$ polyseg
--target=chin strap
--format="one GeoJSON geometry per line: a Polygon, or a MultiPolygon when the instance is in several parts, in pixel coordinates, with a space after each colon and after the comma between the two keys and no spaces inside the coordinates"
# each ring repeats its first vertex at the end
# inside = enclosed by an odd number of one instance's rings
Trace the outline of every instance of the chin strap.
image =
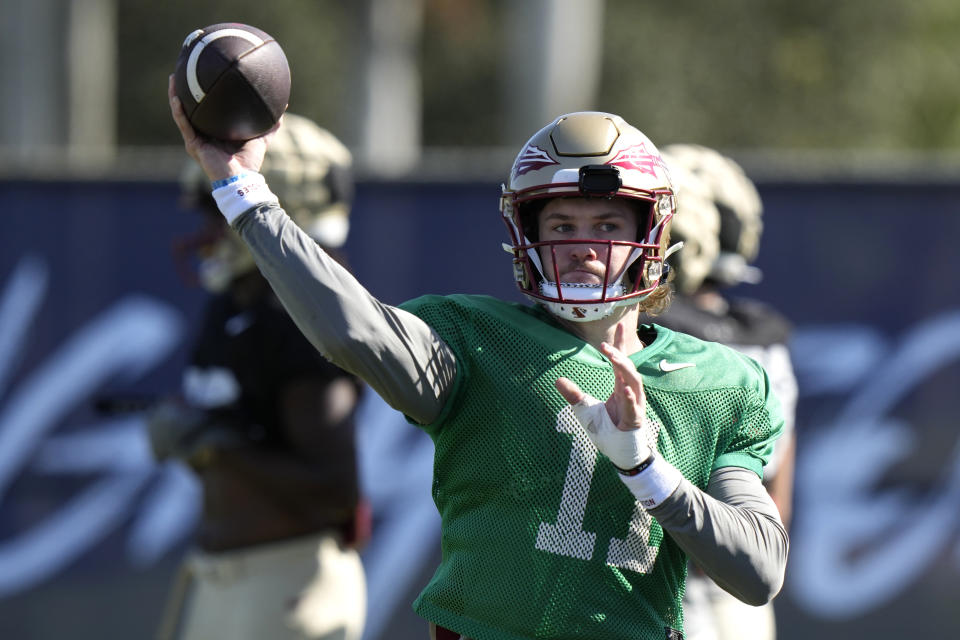
{"type": "Polygon", "coordinates": [[[605,293],[602,286],[576,283],[560,283],[559,286],[554,282],[542,281],[539,287],[541,294],[545,296],[560,299],[561,288],[565,298],[574,298],[573,292],[580,294],[576,296],[577,304],[588,304],[592,302],[601,302],[602,297],[610,298],[622,296],[625,290],[618,282],[607,286],[605,293]]]}

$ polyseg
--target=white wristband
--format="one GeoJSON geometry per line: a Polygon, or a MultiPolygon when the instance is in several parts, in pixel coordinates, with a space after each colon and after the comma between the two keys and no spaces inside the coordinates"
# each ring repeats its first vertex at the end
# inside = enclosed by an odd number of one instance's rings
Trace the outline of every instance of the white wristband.
{"type": "Polygon", "coordinates": [[[648,509],[658,506],[674,492],[682,480],[682,473],[659,454],[654,454],[654,461],[644,470],[634,476],[620,475],[620,479],[630,490],[644,508],[648,509]]]}
{"type": "Polygon", "coordinates": [[[277,196],[272,193],[267,185],[264,176],[258,173],[247,173],[241,175],[237,180],[213,190],[212,194],[219,209],[226,219],[228,223],[232,223],[241,213],[260,205],[270,203],[279,203],[277,196]]]}

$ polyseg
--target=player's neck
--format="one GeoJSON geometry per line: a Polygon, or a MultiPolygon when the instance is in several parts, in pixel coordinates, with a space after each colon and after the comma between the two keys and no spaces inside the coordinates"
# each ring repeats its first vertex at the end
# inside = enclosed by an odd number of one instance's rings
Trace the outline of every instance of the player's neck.
{"type": "Polygon", "coordinates": [[[629,307],[616,309],[613,314],[605,318],[589,322],[577,322],[561,319],[560,321],[565,328],[596,348],[603,342],[614,344],[614,336],[616,328],[619,324],[624,324],[628,330],[626,331],[627,343],[625,353],[629,355],[640,350],[645,346],[637,334],[637,329],[639,322],[639,311],[636,305],[629,307]]]}

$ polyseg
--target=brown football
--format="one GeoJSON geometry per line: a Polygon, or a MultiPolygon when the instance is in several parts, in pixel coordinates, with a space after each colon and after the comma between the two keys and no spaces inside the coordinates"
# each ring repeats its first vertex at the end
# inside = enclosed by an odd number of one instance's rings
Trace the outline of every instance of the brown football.
{"type": "Polygon", "coordinates": [[[218,23],[195,31],[186,37],[178,57],[175,72],[175,90],[193,127],[202,134],[219,140],[239,142],[262,135],[276,124],[288,106],[290,94],[291,77],[287,58],[277,41],[262,30],[241,23],[218,23]]]}

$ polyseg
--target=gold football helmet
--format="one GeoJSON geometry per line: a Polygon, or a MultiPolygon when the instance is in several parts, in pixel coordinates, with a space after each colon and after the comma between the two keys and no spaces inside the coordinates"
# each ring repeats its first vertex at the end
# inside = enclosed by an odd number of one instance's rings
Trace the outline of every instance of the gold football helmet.
{"type": "Polygon", "coordinates": [[[669,166],[676,194],[677,208],[671,223],[671,242],[682,242],[682,249],[670,258],[674,276],[671,282],[677,292],[686,296],[695,293],[712,271],[720,254],[720,214],[714,202],[712,189],[696,174],[671,156],[669,145],[663,149],[663,157],[669,166]]]}
{"type": "MultiPolygon", "coordinates": [[[[708,191],[708,196],[713,202],[720,216],[720,227],[718,231],[719,253],[710,270],[704,277],[722,286],[759,282],[762,276],[760,270],[751,264],[758,254],[763,227],[762,217],[763,209],[759,193],[740,165],[730,158],[710,148],[692,144],[673,144],[664,148],[664,153],[670,158],[671,168],[681,167],[692,173],[708,191]]],[[[684,203],[680,202],[682,216],[684,203]]]]}
{"type": "Polygon", "coordinates": [[[512,243],[503,247],[513,255],[514,275],[518,288],[527,296],[561,317],[575,321],[590,321],[610,315],[615,308],[642,302],[665,282],[664,260],[669,239],[667,228],[676,206],[670,175],[658,150],[644,134],[617,115],[599,112],[577,112],[561,116],[538,132],[523,146],[512,167],[508,183],[503,186],[500,209],[512,243]],[[545,200],[558,197],[626,198],[636,202],[646,214],[639,222],[639,236],[631,242],[583,239],[542,242],[536,237],[536,212],[545,200]],[[540,252],[551,252],[558,244],[585,243],[625,246],[632,247],[630,266],[611,282],[611,273],[601,286],[559,282],[559,273],[550,278],[545,274],[540,252]]]}

